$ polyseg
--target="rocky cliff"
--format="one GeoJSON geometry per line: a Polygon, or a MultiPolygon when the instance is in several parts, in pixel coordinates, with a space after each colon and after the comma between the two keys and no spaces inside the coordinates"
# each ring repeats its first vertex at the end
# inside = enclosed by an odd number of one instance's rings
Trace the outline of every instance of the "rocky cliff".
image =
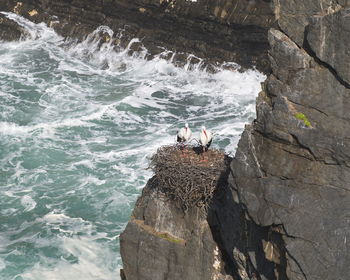
{"type": "Polygon", "coordinates": [[[153,178],[144,189],[141,197],[137,202],[131,219],[121,237],[121,251],[123,258],[123,271],[124,279],[163,280],[161,279],[223,279],[220,272],[221,258],[218,246],[215,241],[213,236],[205,213],[198,208],[194,208],[185,213],[178,207],[162,192],[156,186],[160,183],[153,178]]]}
{"type": "MultiPolygon", "coordinates": [[[[190,52],[217,62],[235,61],[246,67],[254,65],[268,73],[272,69],[257,100],[257,118],[243,133],[226,182],[220,185],[207,212],[193,208],[185,214],[153,187],[158,183],[151,179],[137,203],[132,217],[121,240],[126,280],[147,279],[234,279],[345,280],[349,279],[350,251],[350,148],[350,57],[349,52],[350,0],[297,0],[251,1],[217,0],[179,1],[65,0],[16,1],[5,0],[0,3],[0,10],[13,11],[39,21],[44,20],[63,35],[81,38],[101,24],[108,25],[116,31],[123,27],[125,41],[133,37],[144,38],[142,42],[154,54],[160,52],[159,45],[180,52],[190,52]]],[[[0,18],[0,36],[9,40],[20,36],[20,29],[7,20],[0,18]]]]}
{"type": "MultiPolygon", "coordinates": [[[[107,25],[117,34],[123,34],[114,38],[117,44],[126,45],[131,39],[136,37],[141,39],[144,46],[148,49],[150,56],[160,53],[165,49],[177,52],[174,62],[183,62],[190,53],[207,60],[212,63],[236,62],[246,68],[256,67],[265,72],[270,71],[267,55],[268,44],[267,37],[267,29],[275,24],[270,0],[249,1],[211,0],[192,1],[188,0],[139,0],[135,1],[119,0],[40,0],[36,1],[32,0],[19,1],[11,0],[2,0],[0,4],[0,11],[12,11],[27,17],[36,22],[44,21],[62,35],[81,39],[101,25],[107,25]]],[[[141,46],[136,44],[132,47],[136,50],[141,46]]]]}
{"type": "Polygon", "coordinates": [[[273,29],[269,30],[269,40],[271,47],[269,54],[272,70],[257,101],[257,118],[252,125],[247,127],[240,141],[236,156],[232,164],[232,174],[231,187],[238,195],[240,200],[246,207],[249,216],[256,224],[266,227],[279,227],[286,259],[285,266],[287,279],[349,279],[350,247],[348,242],[350,235],[350,187],[349,182],[350,170],[349,93],[349,57],[348,53],[349,23],[348,16],[350,12],[347,1],[291,1],[275,1],[280,30],[273,29]]]}

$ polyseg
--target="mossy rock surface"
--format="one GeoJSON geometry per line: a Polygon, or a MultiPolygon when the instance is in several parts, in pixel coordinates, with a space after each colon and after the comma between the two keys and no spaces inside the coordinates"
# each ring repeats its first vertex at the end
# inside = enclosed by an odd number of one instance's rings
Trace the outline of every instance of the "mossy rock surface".
{"type": "Polygon", "coordinates": [[[304,125],[307,127],[311,127],[311,123],[306,116],[302,113],[296,113],[295,116],[297,119],[303,121],[304,125]]]}

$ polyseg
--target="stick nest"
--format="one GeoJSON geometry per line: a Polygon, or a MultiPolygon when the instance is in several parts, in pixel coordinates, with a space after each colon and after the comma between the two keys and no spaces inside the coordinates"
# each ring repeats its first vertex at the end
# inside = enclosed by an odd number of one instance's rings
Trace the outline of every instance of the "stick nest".
{"type": "Polygon", "coordinates": [[[182,148],[176,146],[164,146],[158,149],[157,153],[151,158],[151,167],[155,174],[157,181],[157,188],[164,192],[168,198],[176,202],[182,207],[185,212],[194,206],[207,209],[217,187],[221,184],[226,182],[231,158],[220,151],[212,149],[202,155],[196,149],[191,147],[182,148]]]}

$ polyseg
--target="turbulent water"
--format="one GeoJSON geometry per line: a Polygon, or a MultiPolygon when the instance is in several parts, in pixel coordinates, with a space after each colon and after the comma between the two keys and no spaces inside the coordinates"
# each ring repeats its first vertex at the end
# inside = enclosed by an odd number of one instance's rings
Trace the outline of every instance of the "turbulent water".
{"type": "Polygon", "coordinates": [[[144,59],[147,50],[129,57],[127,48],[116,53],[108,42],[101,45],[98,35],[102,32],[112,37],[112,31],[107,27],[100,27],[83,42],[69,44],[44,24],[37,25],[12,14],[6,14],[27,29],[27,38],[17,42],[0,42],[0,279],[85,279],[118,279],[121,262],[119,251],[119,235],[126,224],[138,195],[152,173],[147,169],[149,158],[159,146],[174,143],[176,131],[185,122],[189,123],[198,139],[197,132],[202,124],[216,133],[213,146],[233,154],[245,123],[251,121],[255,113],[255,99],[264,76],[255,70],[243,73],[221,70],[212,75],[201,69],[200,65],[177,67],[160,55],[149,62],[144,59]]]}

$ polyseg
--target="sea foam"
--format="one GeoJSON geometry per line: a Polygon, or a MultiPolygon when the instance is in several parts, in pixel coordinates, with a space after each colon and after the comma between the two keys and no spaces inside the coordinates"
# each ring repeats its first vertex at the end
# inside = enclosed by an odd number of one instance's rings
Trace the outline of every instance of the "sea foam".
{"type": "Polygon", "coordinates": [[[176,131],[187,121],[198,139],[199,128],[203,125],[216,133],[212,146],[233,154],[245,124],[255,118],[255,99],[266,76],[252,69],[243,73],[218,67],[215,73],[206,72],[201,59],[189,54],[184,67],[177,67],[172,63],[176,53],[167,50],[147,61],[147,50],[142,47],[142,40],[134,38],[125,49],[104,37],[119,39],[123,31],[114,32],[108,26],[101,26],[81,42],[65,40],[44,24],[36,24],[13,13],[3,13],[22,26],[27,34],[18,42],[0,42],[0,201],[1,215],[7,215],[0,236],[0,278],[47,279],[117,279],[121,265],[118,239],[129,218],[136,199],[152,173],[148,168],[149,159],[159,146],[175,143],[176,131]],[[129,55],[134,44],[141,46],[139,52],[129,55]]]}

